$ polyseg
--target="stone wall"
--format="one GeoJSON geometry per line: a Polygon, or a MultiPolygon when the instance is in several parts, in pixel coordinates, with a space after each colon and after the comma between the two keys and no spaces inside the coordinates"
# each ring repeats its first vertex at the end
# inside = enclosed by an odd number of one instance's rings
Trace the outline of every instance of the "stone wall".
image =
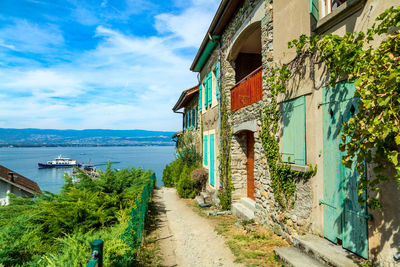
{"type": "MultiPolygon", "coordinates": [[[[230,114],[230,123],[233,129],[238,125],[247,124],[255,125],[252,129],[247,129],[254,132],[254,168],[256,208],[256,219],[268,228],[281,235],[291,242],[290,236],[300,231],[307,231],[309,224],[309,218],[312,207],[312,194],[310,182],[299,183],[297,187],[297,200],[295,203],[294,208],[286,213],[282,213],[279,206],[275,201],[268,170],[268,166],[261,138],[262,122],[261,114],[265,104],[269,104],[270,96],[268,86],[266,81],[269,69],[274,64],[273,43],[273,12],[271,0],[265,0],[261,1],[245,1],[223,33],[221,40],[222,45],[221,50],[221,72],[222,76],[221,83],[222,92],[227,99],[230,109],[230,90],[235,83],[235,67],[234,62],[229,60],[229,49],[232,45],[233,38],[237,37],[237,31],[244,26],[244,23],[249,20],[248,16],[255,12],[254,8],[264,8],[265,14],[261,21],[261,29],[263,93],[263,100],[238,110],[230,114]],[[281,223],[285,220],[286,224],[281,223]]],[[[247,151],[247,137],[245,131],[240,131],[232,135],[231,144],[231,166],[232,182],[235,189],[232,195],[233,201],[247,196],[247,172],[246,165],[247,159],[246,155],[247,151]]]]}

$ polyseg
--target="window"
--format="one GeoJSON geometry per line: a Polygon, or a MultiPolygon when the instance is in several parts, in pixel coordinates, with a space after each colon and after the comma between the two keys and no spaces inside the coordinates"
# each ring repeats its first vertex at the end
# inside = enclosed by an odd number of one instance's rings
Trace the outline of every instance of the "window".
{"type": "Polygon", "coordinates": [[[305,122],[305,97],[303,96],[298,98],[287,101],[282,103],[282,110],[283,134],[283,143],[281,155],[284,162],[290,163],[298,165],[306,165],[306,144],[305,137],[306,139],[305,122]]]}
{"type": "MultiPolygon", "coordinates": [[[[346,0],[321,0],[321,12],[322,17],[323,17],[329,14],[338,8],[338,7],[348,1],[346,0]]],[[[318,0],[310,0],[310,12],[315,18],[315,14],[319,13],[319,9],[318,0]]],[[[318,21],[318,18],[315,19],[318,21]]]]}
{"type": "Polygon", "coordinates": [[[201,113],[202,109],[202,93],[203,87],[201,83],[199,86],[199,110],[201,113]]]}

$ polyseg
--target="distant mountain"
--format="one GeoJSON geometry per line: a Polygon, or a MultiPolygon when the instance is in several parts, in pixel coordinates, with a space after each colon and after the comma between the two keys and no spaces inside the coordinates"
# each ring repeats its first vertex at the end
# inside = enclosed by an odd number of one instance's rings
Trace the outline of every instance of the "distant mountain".
{"type": "Polygon", "coordinates": [[[171,139],[174,132],[137,130],[110,130],[98,129],[76,130],[35,129],[33,128],[22,129],[4,128],[0,128],[0,146],[109,146],[150,145],[174,145],[174,143],[171,139]]]}

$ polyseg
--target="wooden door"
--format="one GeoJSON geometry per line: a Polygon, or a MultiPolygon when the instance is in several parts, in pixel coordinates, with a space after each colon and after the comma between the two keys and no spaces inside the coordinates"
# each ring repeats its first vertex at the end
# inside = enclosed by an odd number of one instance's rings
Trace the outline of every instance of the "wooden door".
{"type": "Polygon", "coordinates": [[[254,193],[255,186],[254,185],[254,136],[253,132],[247,132],[247,196],[252,199],[255,200],[254,193]]]}
{"type": "Polygon", "coordinates": [[[348,121],[357,111],[357,105],[358,99],[354,98],[355,86],[351,83],[343,82],[337,84],[336,89],[328,88],[324,88],[323,97],[323,123],[324,175],[323,179],[324,185],[324,199],[322,202],[324,205],[324,236],[331,241],[336,243],[341,240],[343,247],[365,258],[368,258],[368,246],[367,223],[366,207],[361,207],[358,201],[358,184],[360,180],[360,176],[354,166],[350,169],[345,167],[341,162],[343,153],[339,151],[340,138],[341,136],[340,132],[343,122],[348,121]]]}
{"type": "MultiPolygon", "coordinates": [[[[356,161],[354,161],[351,169],[342,167],[343,181],[343,204],[344,208],[343,211],[343,247],[365,258],[368,258],[368,235],[367,222],[368,218],[366,205],[360,205],[358,198],[358,187],[361,176],[356,170],[356,161]]],[[[358,112],[358,99],[354,98],[341,103],[341,109],[344,121],[348,121],[351,118],[358,112]]],[[[366,192],[363,193],[364,200],[366,196],[366,192]]]]}

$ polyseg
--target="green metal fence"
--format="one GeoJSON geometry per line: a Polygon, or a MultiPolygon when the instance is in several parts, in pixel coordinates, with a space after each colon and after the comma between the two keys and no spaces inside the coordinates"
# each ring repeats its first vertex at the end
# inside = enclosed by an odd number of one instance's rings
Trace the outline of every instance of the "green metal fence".
{"type": "MultiPolygon", "coordinates": [[[[150,182],[145,185],[142,192],[140,196],[136,201],[136,207],[133,208],[130,215],[130,219],[128,222],[128,226],[124,233],[123,233],[121,237],[124,241],[130,247],[131,251],[130,256],[135,256],[141,245],[143,238],[145,219],[149,201],[153,190],[155,186],[156,182],[156,177],[154,173],[150,176],[150,182]]],[[[87,267],[97,266],[98,267],[103,267],[103,258],[102,260],[103,255],[102,251],[103,245],[103,240],[96,240],[92,242],[92,255],[87,267]],[[99,247],[101,242],[101,252],[99,247]]]]}
{"type": "Polygon", "coordinates": [[[122,238],[128,245],[132,251],[136,252],[139,248],[141,244],[143,236],[145,217],[148,206],[148,203],[155,185],[156,179],[154,172],[150,178],[150,182],[144,188],[139,199],[136,202],[136,208],[132,209],[129,222],[128,221],[128,226],[125,232],[122,236],[122,238]]]}

